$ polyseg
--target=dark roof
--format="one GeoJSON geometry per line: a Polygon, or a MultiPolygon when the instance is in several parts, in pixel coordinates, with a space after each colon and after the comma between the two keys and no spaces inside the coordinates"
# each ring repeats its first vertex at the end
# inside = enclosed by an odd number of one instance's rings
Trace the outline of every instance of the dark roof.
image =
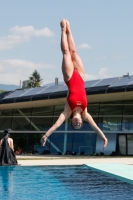
{"type": "MultiPolygon", "coordinates": [[[[55,85],[49,85],[41,87],[36,88],[18,89],[11,92],[3,93],[0,94],[0,104],[12,103],[21,102],[33,101],[38,100],[42,100],[59,98],[63,98],[67,96],[67,89],[68,91],[66,84],[64,83],[65,84],[55,85]]],[[[87,95],[98,94],[110,93],[121,92],[133,91],[133,76],[131,76],[125,75],[127,76],[110,78],[96,80],[86,81],[85,83],[85,87],[87,95]]]]}
{"type": "Polygon", "coordinates": [[[5,96],[11,92],[12,91],[6,91],[1,93],[0,94],[0,100],[4,98],[5,96]]]}

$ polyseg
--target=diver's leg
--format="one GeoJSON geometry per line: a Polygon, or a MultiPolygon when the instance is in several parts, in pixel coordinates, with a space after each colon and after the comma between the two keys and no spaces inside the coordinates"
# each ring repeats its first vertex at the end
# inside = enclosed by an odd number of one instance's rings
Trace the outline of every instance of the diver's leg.
{"type": "Polygon", "coordinates": [[[71,57],[70,51],[69,50],[67,37],[66,32],[66,21],[67,20],[63,19],[60,24],[61,26],[61,50],[63,55],[62,66],[62,72],[64,77],[64,81],[67,82],[71,77],[74,69],[73,64],[71,57]]]}
{"type": "Polygon", "coordinates": [[[66,29],[68,44],[69,49],[71,56],[72,61],[75,69],[78,70],[78,71],[83,78],[84,78],[84,72],[85,74],[84,70],[84,67],[82,61],[77,52],[75,43],[73,37],[70,27],[70,25],[67,19],[66,22],[66,29]]]}

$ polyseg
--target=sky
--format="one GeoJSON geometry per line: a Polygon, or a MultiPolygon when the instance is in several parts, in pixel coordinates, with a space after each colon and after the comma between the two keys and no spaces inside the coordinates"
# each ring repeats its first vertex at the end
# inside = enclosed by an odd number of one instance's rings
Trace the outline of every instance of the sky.
{"type": "Polygon", "coordinates": [[[37,70],[40,74],[44,84],[54,82],[57,76],[61,83],[63,80],[61,68],[62,59],[62,55],[60,47],[60,39],[61,35],[60,22],[65,17],[70,23],[71,28],[76,45],[77,51],[83,62],[85,70],[85,80],[103,79],[113,77],[120,77],[129,73],[129,75],[133,75],[133,0],[51,0],[22,0],[24,1],[16,0],[5,0],[0,2],[0,84],[11,84],[20,85],[20,80],[23,81],[28,80],[34,70],[37,70]]]}

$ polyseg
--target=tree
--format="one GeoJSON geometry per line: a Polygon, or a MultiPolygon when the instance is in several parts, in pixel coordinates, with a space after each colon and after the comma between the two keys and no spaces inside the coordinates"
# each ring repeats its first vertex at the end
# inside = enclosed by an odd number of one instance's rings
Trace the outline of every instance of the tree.
{"type": "Polygon", "coordinates": [[[41,79],[41,77],[39,73],[38,73],[36,69],[31,75],[29,78],[28,87],[34,87],[32,88],[39,87],[40,87],[43,81],[43,79],[41,79]]]}
{"type": "Polygon", "coordinates": [[[5,90],[1,90],[0,88],[0,93],[7,91],[5,90]]]}

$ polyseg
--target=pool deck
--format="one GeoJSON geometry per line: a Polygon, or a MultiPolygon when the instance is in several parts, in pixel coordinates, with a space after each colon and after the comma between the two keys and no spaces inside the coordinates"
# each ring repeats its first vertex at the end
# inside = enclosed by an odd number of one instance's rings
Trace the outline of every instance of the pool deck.
{"type": "Polygon", "coordinates": [[[65,156],[59,155],[55,156],[49,155],[51,156],[45,155],[18,155],[20,156],[16,156],[19,164],[23,166],[34,166],[39,165],[37,166],[55,165],[76,165],[93,164],[125,164],[132,165],[133,168],[133,156],[129,157],[104,157],[96,156],[98,157],[86,156],[65,156]]]}
{"type": "Polygon", "coordinates": [[[114,178],[118,178],[116,179],[129,183],[133,185],[133,166],[131,165],[118,163],[114,163],[108,164],[109,163],[103,164],[99,163],[101,164],[85,164],[87,167],[99,172],[104,173],[102,174],[108,175],[114,178]]]}

